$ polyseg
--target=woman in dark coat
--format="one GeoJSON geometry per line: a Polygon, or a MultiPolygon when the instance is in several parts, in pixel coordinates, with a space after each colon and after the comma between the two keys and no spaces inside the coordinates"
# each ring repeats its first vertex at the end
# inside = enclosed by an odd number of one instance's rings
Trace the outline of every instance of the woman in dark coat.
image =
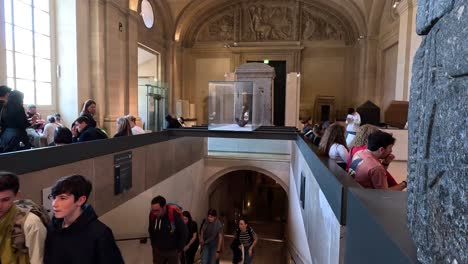
{"type": "Polygon", "coordinates": [[[0,151],[7,152],[22,150],[31,148],[30,142],[25,129],[31,126],[27,118],[25,111],[23,107],[23,102],[24,94],[21,92],[16,90],[11,92],[8,98],[7,102],[2,109],[0,117],[1,134],[0,139],[0,151]]]}

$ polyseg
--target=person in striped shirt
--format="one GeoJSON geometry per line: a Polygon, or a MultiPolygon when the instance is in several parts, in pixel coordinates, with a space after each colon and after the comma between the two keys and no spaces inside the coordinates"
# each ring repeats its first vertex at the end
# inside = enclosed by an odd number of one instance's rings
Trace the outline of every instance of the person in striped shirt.
{"type": "Polygon", "coordinates": [[[252,227],[248,224],[246,219],[242,217],[239,221],[239,227],[237,230],[236,234],[236,238],[241,242],[241,246],[245,247],[244,248],[244,264],[249,264],[252,262],[253,254],[253,249],[257,243],[258,239],[258,238],[252,227]]]}

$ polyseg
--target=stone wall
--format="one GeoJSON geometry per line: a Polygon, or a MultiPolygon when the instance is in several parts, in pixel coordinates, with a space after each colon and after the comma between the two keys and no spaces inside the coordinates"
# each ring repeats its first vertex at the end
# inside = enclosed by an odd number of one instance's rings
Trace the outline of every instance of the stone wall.
{"type": "Polygon", "coordinates": [[[417,18],[417,34],[425,35],[422,43],[414,59],[409,118],[409,185],[408,212],[409,226],[418,251],[418,259],[423,263],[468,263],[468,201],[467,197],[468,175],[468,139],[467,135],[468,111],[468,51],[467,47],[468,31],[468,0],[420,0],[417,18]]]}

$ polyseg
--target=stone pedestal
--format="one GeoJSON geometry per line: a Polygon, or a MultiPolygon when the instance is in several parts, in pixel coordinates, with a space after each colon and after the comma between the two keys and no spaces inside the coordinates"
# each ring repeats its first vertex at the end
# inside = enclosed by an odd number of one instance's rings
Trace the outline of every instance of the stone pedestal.
{"type": "Polygon", "coordinates": [[[253,91],[254,97],[258,97],[261,99],[256,101],[261,104],[256,106],[263,108],[263,111],[256,111],[259,112],[263,112],[261,120],[263,120],[262,125],[272,125],[273,121],[272,119],[273,113],[272,114],[273,90],[273,80],[275,76],[275,72],[273,67],[267,65],[262,63],[248,63],[239,66],[235,71],[237,81],[253,81],[253,91]]]}

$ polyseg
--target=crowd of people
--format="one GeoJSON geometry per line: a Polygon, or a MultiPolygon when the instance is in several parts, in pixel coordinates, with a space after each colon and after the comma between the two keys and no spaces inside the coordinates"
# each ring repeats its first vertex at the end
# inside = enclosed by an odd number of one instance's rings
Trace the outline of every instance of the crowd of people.
{"type": "Polygon", "coordinates": [[[388,167],[395,157],[392,153],[396,139],[390,134],[379,129],[378,127],[367,124],[360,127],[361,119],[359,113],[350,107],[346,120],[346,127],[338,123],[331,124],[327,122],[311,125],[309,122],[310,118],[306,118],[302,120],[303,128],[301,132],[314,144],[318,146],[319,150],[333,160],[359,183],[364,188],[397,190],[404,190],[407,186],[406,180],[398,183],[388,171],[388,167]]]}
{"type": "MultiPolygon", "coordinates": [[[[42,263],[46,264],[63,263],[94,263],[99,264],[110,263],[115,264],[124,263],[122,255],[115,241],[112,230],[99,220],[93,208],[88,201],[90,195],[92,191],[92,183],[85,177],[81,175],[72,175],[61,178],[52,186],[49,198],[51,202],[53,214],[51,220],[47,211],[41,206],[28,199],[19,199],[20,182],[18,176],[9,172],[0,172],[0,263],[14,264],[42,263]]],[[[180,206],[176,204],[167,203],[165,197],[157,196],[151,200],[148,229],[153,255],[153,263],[162,264],[195,264],[195,256],[199,250],[202,264],[210,264],[219,263],[220,257],[224,250],[224,236],[223,225],[217,216],[217,212],[213,209],[209,210],[199,229],[190,212],[182,210],[180,206]]],[[[231,247],[233,251],[233,263],[251,264],[253,256],[253,251],[258,239],[256,234],[245,218],[241,218],[238,222],[238,226],[231,247]]]]}
{"type": "MultiPolygon", "coordinates": [[[[6,86],[0,86],[0,153],[9,152],[28,149],[36,147],[51,146],[57,146],[74,143],[108,138],[109,137],[106,131],[98,126],[98,122],[95,119],[97,107],[96,102],[91,99],[86,100],[83,105],[80,115],[72,124],[70,129],[63,125],[61,115],[57,113],[47,116],[45,121],[37,110],[36,105],[31,104],[24,108],[23,103],[24,95],[21,91],[13,90],[6,86]]],[[[113,137],[136,135],[146,133],[143,129],[136,124],[136,118],[132,115],[127,115],[117,119],[116,125],[118,130],[113,137]]]]}

